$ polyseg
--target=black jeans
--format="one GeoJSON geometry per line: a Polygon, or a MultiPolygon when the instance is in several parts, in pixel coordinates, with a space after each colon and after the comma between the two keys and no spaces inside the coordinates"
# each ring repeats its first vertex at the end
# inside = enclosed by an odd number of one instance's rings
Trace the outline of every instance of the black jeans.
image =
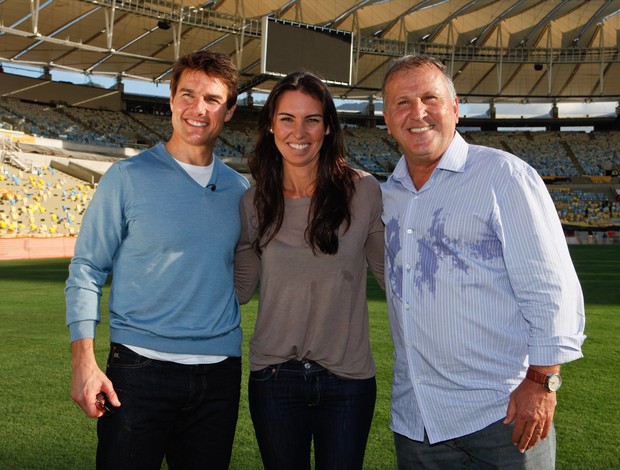
{"type": "Polygon", "coordinates": [[[233,357],[217,364],[185,365],[148,359],[121,345],[112,343],[106,371],[121,401],[121,406],[99,418],[98,430],[97,469],[120,469],[160,469],[164,456],[171,470],[206,469],[227,469],[229,465],[238,413],[241,373],[241,358],[233,357]]]}
{"type": "Polygon", "coordinates": [[[312,440],[314,440],[315,466],[316,470],[358,470],[362,468],[366,445],[373,415],[376,397],[376,378],[357,380],[340,378],[314,362],[293,360],[250,373],[249,386],[249,404],[256,435],[264,465],[266,470],[309,470],[311,461],[310,454],[312,440]]]}

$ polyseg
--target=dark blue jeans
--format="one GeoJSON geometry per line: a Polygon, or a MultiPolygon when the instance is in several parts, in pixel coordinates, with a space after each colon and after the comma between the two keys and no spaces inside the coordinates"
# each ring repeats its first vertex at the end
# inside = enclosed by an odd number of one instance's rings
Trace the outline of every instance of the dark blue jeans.
{"type": "Polygon", "coordinates": [[[241,373],[241,358],[235,357],[216,364],[196,365],[185,365],[149,359],[139,355],[121,345],[112,343],[106,372],[114,386],[122,405],[98,419],[97,469],[160,470],[164,456],[170,469],[228,469],[238,413],[241,373]]]}
{"type": "Polygon", "coordinates": [[[366,445],[374,411],[376,396],[376,379],[353,380],[340,378],[314,362],[293,360],[250,373],[249,386],[249,404],[256,435],[264,465],[266,470],[309,470],[311,463],[311,443],[314,438],[315,466],[316,470],[358,470],[362,468],[366,445]]]}

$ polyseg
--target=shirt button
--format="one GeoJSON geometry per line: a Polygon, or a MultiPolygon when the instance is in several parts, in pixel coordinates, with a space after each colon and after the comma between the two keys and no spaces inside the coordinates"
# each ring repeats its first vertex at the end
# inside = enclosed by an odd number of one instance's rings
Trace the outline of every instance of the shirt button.
{"type": "Polygon", "coordinates": [[[416,384],[420,384],[421,382],[422,381],[418,378],[415,379],[416,384]]]}
{"type": "Polygon", "coordinates": [[[411,269],[411,266],[408,262],[406,265],[406,269],[409,270],[411,269]]]}
{"type": "Polygon", "coordinates": [[[413,229],[409,228],[409,230],[408,228],[406,232],[407,234],[411,234],[413,233],[413,229]]]}
{"type": "Polygon", "coordinates": [[[410,309],[410,304],[408,303],[405,304],[405,309],[408,310],[410,309]]]}

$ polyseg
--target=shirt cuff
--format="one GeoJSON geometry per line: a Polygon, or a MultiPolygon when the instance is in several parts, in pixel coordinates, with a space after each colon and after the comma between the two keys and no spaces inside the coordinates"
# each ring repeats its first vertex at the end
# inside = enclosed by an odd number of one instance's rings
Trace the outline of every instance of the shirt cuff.
{"type": "Polygon", "coordinates": [[[77,340],[88,338],[95,338],[95,333],[97,322],[93,320],[85,320],[72,323],[69,325],[70,335],[70,341],[73,342],[77,340]]]}
{"type": "Polygon", "coordinates": [[[586,337],[584,334],[568,337],[564,337],[561,344],[535,345],[530,345],[529,352],[529,364],[545,366],[555,365],[567,363],[583,357],[581,347],[586,337]]]}

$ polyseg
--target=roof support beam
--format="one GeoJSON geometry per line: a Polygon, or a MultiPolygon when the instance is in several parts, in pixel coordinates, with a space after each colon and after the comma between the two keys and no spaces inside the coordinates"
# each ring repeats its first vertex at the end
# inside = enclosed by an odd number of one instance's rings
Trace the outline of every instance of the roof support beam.
{"type": "MultiPolygon", "coordinates": [[[[511,49],[501,49],[490,47],[455,46],[454,44],[444,44],[418,43],[410,47],[406,38],[402,41],[385,39],[375,36],[360,38],[359,47],[360,54],[377,54],[391,57],[402,56],[404,51],[418,49],[428,54],[447,58],[454,54],[455,59],[474,62],[498,62],[500,55],[505,56],[501,59],[508,63],[536,63],[547,62],[549,54],[553,55],[556,63],[599,63],[602,59],[606,62],[620,62],[620,57],[617,53],[617,48],[611,47],[603,49],[575,48],[568,53],[566,49],[558,48],[551,50],[537,48],[524,45],[511,49]]],[[[138,2],[128,0],[80,0],[87,3],[109,6],[115,1],[116,9],[155,18],[166,18],[176,21],[182,16],[184,25],[212,30],[251,37],[260,38],[262,33],[261,18],[244,18],[238,15],[231,15],[209,10],[198,10],[192,7],[183,7],[182,3],[165,0],[145,0],[138,2]]],[[[287,3],[287,8],[297,6],[298,0],[287,3]]],[[[356,8],[367,4],[363,1],[356,8]]],[[[405,18],[404,14],[399,16],[398,20],[405,18]]],[[[416,8],[428,1],[417,4],[416,8]]],[[[550,13],[545,19],[552,18],[550,13]]],[[[413,7],[406,12],[411,13],[413,7]]],[[[471,7],[469,3],[465,9],[471,7]]]]}
{"type": "Polygon", "coordinates": [[[173,38],[174,56],[176,61],[180,56],[180,50],[183,28],[183,17],[180,17],[178,21],[172,25],[173,33],[173,38]]]}
{"type": "MultiPolygon", "coordinates": [[[[37,37],[38,40],[70,48],[74,48],[94,52],[98,52],[104,54],[108,54],[112,52],[108,49],[89,45],[77,42],[66,40],[62,40],[46,36],[39,35],[37,37]]],[[[112,51],[113,54],[129,58],[147,60],[162,63],[172,63],[168,60],[165,60],[154,57],[150,57],[118,51],[112,51]]],[[[6,27],[0,25],[0,32],[28,38],[32,38],[32,33],[6,27]]]]}
{"type": "Polygon", "coordinates": [[[357,84],[358,82],[359,60],[360,52],[359,44],[361,36],[361,32],[359,26],[359,19],[356,11],[353,15],[353,40],[356,46],[353,51],[352,76],[352,83],[357,84]]]}
{"type": "MultiPolygon", "coordinates": [[[[599,85],[600,95],[604,95],[604,84],[606,65],[603,57],[601,57],[599,85]]],[[[600,26],[599,42],[599,46],[602,50],[604,47],[604,33],[603,31],[605,23],[603,22],[600,26]]]]}
{"type": "Polygon", "coordinates": [[[502,88],[503,60],[504,54],[503,54],[502,31],[502,24],[501,21],[498,25],[498,33],[496,37],[496,45],[497,49],[502,52],[499,55],[499,59],[496,67],[497,69],[497,81],[498,87],[497,94],[501,96],[502,88]]]}
{"type": "Polygon", "coordinates": [[[404,17],[400,19],[399,40],[403,41],[405,45],[404,54],[404,55],[408,55],[408,31],[405,19],[404,17]]]}
{"type": "Polygon", "coordinates": [[[38,23],[39,13],[40,1],[38,0],[30,0],[31,13],[32,25],[32,30],[34,35],[38,35],[38,23]]]}
{"type": "Polygon", "coordinates": [[[243,18],[237,15],[226,14],[211,10],[192,7],[184,7],[182,2],[177,2],[165,0],[144,0],[140,2],[125,0],[81,0],[81,1],[101,6],[111,6],[112,2],[116,2],[116,9],[160,20],[168,20],[175,23],[181,18],[186,26],[201,28],[217,31],[238,34],[243,30],[245,35],[256,37],[261,37],[261,19],[254,18],[248,19],[243,23],[243,18]]]}
{"type": "MultiPolygon", "coordinates": [[[[235,35],[235,39],[236,65],[239,70],[242,66],[242,60],[244,44],[244,39],[245,29],[242,29],[240,35],[235,35]]],[[[244,2],[241,0],[236,0],[235,7],[235,13],[243,17],[245,16],[244,2]]],[[[245,24],[245,17],[241,23],[245,24]]]]}
{"type": "MultiPolygon", "coordinates": [[[[549,53],[549,61],[547,71],[547,81],[548,87],[547,92],[550,96],[552,91],[553,67],[553,55],[549,53]]],[[[551,29],[552,29],[553,22],[552,21],[547,29],[547,49],[550,50],[552,49],[552,33],[551,29]]]]}
{"type": "Polygon", "coordinates": [[[112,0],[112,4],[109,8],[105,8],[105,16],[106,38],[106,42],[108,49],[112,50],[113,40],[114,19],[115,13],[115,5],[116,1],[112,0]]]}

